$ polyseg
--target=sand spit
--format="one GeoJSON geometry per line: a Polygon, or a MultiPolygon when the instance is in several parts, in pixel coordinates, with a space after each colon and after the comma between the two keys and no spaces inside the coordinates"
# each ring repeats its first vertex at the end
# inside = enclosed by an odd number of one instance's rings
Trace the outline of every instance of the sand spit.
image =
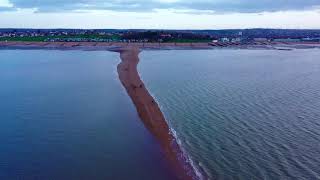
{"type": "Polygon", "coordinates": [[[188,163],[174,137],[170,131],[169,127],[158,105],[148,91],[141,80],[137,70],[137,66],[139,62],[139,57],[140,49],[136,47],[126,47],[113,50],[120,53],[121,62],[118,66],[118,71],[119,77],[122,83],[133,102],[142,121],[149,131],[154,135],[161,145],[164,151],[165,155],[178,179],[196,179],[196,175],[192,168],[192,166],[188,163]]]}

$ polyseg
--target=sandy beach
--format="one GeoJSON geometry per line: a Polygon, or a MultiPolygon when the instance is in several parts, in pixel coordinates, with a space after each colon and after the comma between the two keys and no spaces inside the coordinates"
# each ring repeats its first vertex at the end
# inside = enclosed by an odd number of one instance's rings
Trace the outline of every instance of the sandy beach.
{"type": "Polygon", "coordinates": [[[6,42],[4,41],[0,41],[0,48],[15,49],[50,49],[73,50],[111,50],[119,48],[136,47],[145,50],[190,50],[213,49],[264,49],[268,50],[299,49],[320,48],[320,43],[283,43],[279,42],[275,43],[271,42],[265,43],[243,43],[245,44],[237,43],[134,43],[112,42],[30,42],[10,41],[6,42]]]}
{"type": "Polygon", "coordinates": [[[140,78],[137,70],[137,66],[139,62],[139,57],[138,57],[140,50],[136,47],[132,47],[128,48],[122,48],[115,51],[120,53],[121,58],[121,62],[118,66],[118,71],[119,77],[122,83],[133,102],[142,121],[147,128],[156,138],[159,142],[167,159],[172,167],[178,179],[194,179],[196,176],[190,164],[186,163],[186,158],[182,154],[181,150],[175,139],[171,133],[167,123],[157,103],[147,90],[140,78]]]}
{"type": "Polygon", "coordinates": [[[76,49],[99,50],[107,50],[111,48],[128,47],[133,47],[131,46],[137,47],[143,49],[211,49],[214,47],[213,46],[207,43],[134,43],[112,42],[31,42],[9,41],[11,42],[0,41],[0,47],[5,48],[29,49],[31,48],[36,49],[76,49]]]}

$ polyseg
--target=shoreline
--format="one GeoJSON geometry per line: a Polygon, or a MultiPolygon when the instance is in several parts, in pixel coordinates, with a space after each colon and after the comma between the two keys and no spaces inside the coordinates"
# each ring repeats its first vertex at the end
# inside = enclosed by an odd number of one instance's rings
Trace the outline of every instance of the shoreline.
{"type": "Polygon", "coordinates": [[[118,65],[117,69],[120,81],[126,90],[131,99],[135,106],[139,116],[148,130],[153,134],[160,144],[165,155],[165,157],[168,161],[174,173],[178,179],[189,180],[196,179],[197,175],[192,166],[188,161],[187,157],[184,157],[183,152],[177,142],[168,125],[166,120],[157,103],[147,90],[144,84],[140,78],[139,74],[137,70],[137,66],[139,62],[139,57],[140,49],[136,47],[132,47],[128,48],[120,48],[113,51],[121,53],[120,54],[121,61],[118,65]]]}
{"type": "Polygon", "coordinates": [[[207,43],[124,43],[116,42],[112,43],[92,42],[30,42],[10,41],[6,42],[4,41],[0,41],[0,48],[6,48],[29,49],[61,49],[65,50],[74,49],[97,50],[111,50],[120,48],[133,47],[137,47],[141,49],[162,49],[166,50],[177,49],[213,49],[214,47],[207,43]]]}
{"type": "Polygon", "coordinates": [[[320,43],[280,43],[258,44],[240,44],[220,43],[216,44],[212,43],[124,43],[116,42],[112,43],[94,42],[30,42],[10,41],[6,42],[4,41],[0,41],[0,49],[36,49],[59,50],[81,50],[96,51],[103,50],[114,51],[115,49],[124,48],[136,47],[145,50],[199,50],[222,49],[245,49],[282,50],[305,49],[316,48],[320,48],[320,43]]]}

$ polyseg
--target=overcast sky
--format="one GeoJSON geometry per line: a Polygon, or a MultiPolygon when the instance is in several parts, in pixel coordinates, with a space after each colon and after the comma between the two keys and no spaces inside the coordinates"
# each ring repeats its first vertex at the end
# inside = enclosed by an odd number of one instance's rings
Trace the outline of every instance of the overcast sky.
{"type": "Polygon", "coordinates": [[[122,28],[175,29],[214,29],[237,28],[313,28],[320,29],[320,0],[0,0],[0,28],[94,28],[122,28]]]}

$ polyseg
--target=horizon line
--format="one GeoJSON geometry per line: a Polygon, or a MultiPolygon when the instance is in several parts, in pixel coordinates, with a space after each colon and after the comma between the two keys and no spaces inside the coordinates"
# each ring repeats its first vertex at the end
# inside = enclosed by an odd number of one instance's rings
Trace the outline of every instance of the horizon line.
{"type": "Polygon", "coordinates": [[[0,30],[7,29],[25,29],[44,30],[161,30],[168,31],[166,30],[175,31],[205,31],[224,30],[320,30],[320,28],[267,28],[269,27],[263,28],[224,28],[218,29],[220,28],[214,29],[210,29],[206,28],[202,29],[186,29],[166,28],[162,29],[156,28],[127,28],[129,29],[123,28],[61,28],[63,27],[49,28],[44,27],[42,28],[30,28],[22,27],[24,28],[8,27],[0,27],[0,30]]]}

